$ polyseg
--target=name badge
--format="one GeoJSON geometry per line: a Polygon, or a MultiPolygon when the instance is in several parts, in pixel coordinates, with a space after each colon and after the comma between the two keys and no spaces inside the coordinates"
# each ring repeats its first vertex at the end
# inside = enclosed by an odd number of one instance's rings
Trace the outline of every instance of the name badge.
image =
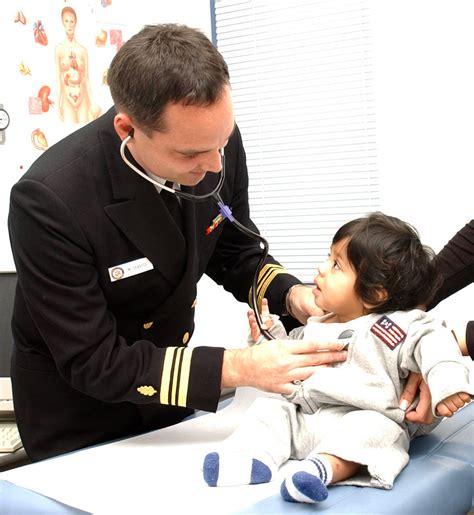
{"type": "Polygon", "coordinates": [[[111,282],[113,282],[137,275],[153,269],[154,267],[150,260],[147,258],[141,258],[132,261],[108,268],[108,271],[111,282]]]}

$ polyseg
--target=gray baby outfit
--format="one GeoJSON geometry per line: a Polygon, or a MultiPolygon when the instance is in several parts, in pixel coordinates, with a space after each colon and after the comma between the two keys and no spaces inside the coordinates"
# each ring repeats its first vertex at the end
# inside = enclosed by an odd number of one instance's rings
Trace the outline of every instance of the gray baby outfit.
{"type": "MultiPolygon", "coordinates": [[[[262,397],[257,399],[244,416],[239,428],[223,443],[234,451],[273,462],[277,468],[290,459],[304,459],[311,453],[326,453],[365,465],[359,474],[339,483],[390,489],[396,477],[407,463],[410,438],[427,433],[440,422],[439,416],[431,427],[407,423],[399,406],[400,395],[410,371],[421,372],[431,391],[433,412],[438,402],[450,395],[462,391],[474,394],[473,384],[469,382],[469,366],[462,356],[452,334],[443,324],[421,310],[407,311],[367,315],[346,323],[323,323],[333,315],[310,318],[306,326],[294,330],[288,335],[292,339],[308,339],[316,341],[347,341],[348,356],[344,363],[319,368],[311,377],[296,387],[294,393],[286,398],[262,397]]],[[[270,331],[277,339],[288,338],[281,322],[277,321],[270,331]]]]}

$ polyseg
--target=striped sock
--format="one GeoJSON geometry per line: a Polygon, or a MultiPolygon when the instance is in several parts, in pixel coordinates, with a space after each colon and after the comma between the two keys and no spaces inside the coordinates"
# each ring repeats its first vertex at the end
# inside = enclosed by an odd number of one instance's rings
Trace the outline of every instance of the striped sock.
{"type": "Polygon", "coordinates": [[[315,455],[300,462],[299,470],[288,475],[282,483],[280,491],[281,495],[285,501],[292,502],[296,502],[313,503],[323,501],[328,497],[328,491],[326,487],[331,481],[333,474],[332,467],[329,461],[323,456],[319,455],[315,455]]]}
{"type": "Polygon", "coordinates": [[[203,473],[204,479],[209,486],[227,486],[253,484],[265,483],[271,481],[273,473],[270,467],[262,461],[258,459],[244,456],[240,453],[221,453],[213,452],[206,455],[203,465],[203,473]]]}

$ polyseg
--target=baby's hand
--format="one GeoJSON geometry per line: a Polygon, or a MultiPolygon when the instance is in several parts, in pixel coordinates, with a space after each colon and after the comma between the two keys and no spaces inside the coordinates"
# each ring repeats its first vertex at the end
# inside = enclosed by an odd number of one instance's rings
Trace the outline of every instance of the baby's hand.
{"type": "MultiPolygon", "coordinates": [[[[249,310],[247,314],[250,330],[251,337],[254,342],[257,342],[261,336],[261,332],[256,319],[255,314],[253,310],[249,310]]],[[[273,322],[270,315],[268,304],[268,300],[264,297],[262,300],[262,311],[261,315],[262,323],[263,327],[268,330],[273,326],[273,322]]]]}
{"type": "Polygon", "coordinates": [[[471,401],[471,397],[468,393],[464,392],[459,392],[448,397],[439,402],[436,407],[436,414],[440,416],[450,417],[459,409],[471,401]]]}

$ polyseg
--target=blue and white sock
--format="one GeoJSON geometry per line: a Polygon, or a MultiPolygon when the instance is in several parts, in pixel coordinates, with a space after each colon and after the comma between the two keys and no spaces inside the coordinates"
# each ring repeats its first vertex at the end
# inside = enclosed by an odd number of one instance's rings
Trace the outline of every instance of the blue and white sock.
{"type": "Polygon", "coordinates": [[[259,459],[246,456],[241,453],[231,452],[227,452],[221,453],[213,452],[205,455],[203,466],[203,475],[204,479],[209,486],[229,486],[265,483],[271,481],[273,476],[273,472],[269,465],[259,459]]]}
{"type": "Polygon", "coordinates": [[[327,485],[331,482],[333,474],[332,467],[329,461],[323,455],[316,455],[300,462],[297,472],[292,471],[285,479],[282,483],[280,490],[281,495],[285,501],[292,502],[314,503],[324,501],[328,495],[327,485]]]}

